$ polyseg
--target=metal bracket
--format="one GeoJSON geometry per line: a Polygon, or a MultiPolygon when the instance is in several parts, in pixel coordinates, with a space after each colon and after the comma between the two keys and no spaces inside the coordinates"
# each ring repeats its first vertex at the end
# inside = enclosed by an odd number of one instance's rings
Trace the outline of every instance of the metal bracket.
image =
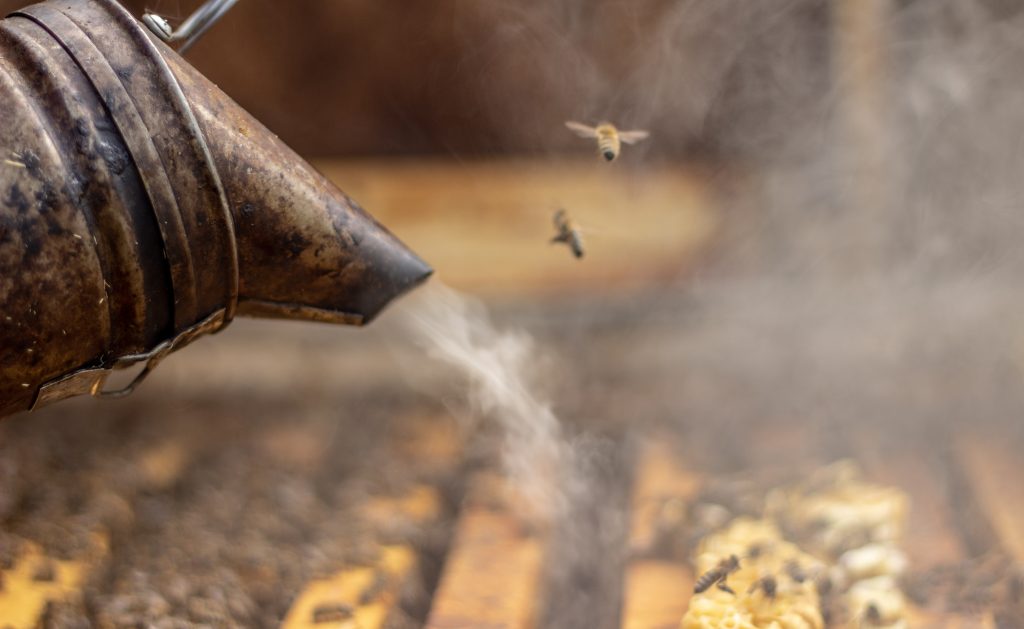
{"type": "Polygon", "coordinates": [[[192,45],[215,23],[229,10],[234,6],[238,0],[208,0],[181,23],[177,29],[173,29],[165,18],[157,14],[148,12],[144,14],[142,20],[151,31],[164,42],[170,44],[185,40],[178,49],[178,53],[183,53],[192,45]]]}
{"type": "Polygon", "coordinates": [[[227,324],[225,309],[220,309],[202,321],[184,330],[176,336],[159,344],[148,352],[120,357],[109,367],[94,367],[81,369],[51,381],[41,386],[31,409],[35,410],[45,405],[71,397],[88,393],[94,397],[107,398],[118,398],[126,396],[133,392],[167,355],[189,344],[200,336],[217,332],[227,324]],[[120,389],[104,390],[105,381],[115,371],[125,369],[144,362],[145,366],[129,383],[120,389]]]}

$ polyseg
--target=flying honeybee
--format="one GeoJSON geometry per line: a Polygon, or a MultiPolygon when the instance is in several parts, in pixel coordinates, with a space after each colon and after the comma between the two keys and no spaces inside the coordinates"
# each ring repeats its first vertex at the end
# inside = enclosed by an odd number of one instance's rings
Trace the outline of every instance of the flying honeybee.
{"type": "Polygon", "coordinates": [[[734,554],[720,561],[715,567],[701,575],[695,583],[694,589],[694,593],[697,594],[704,592],[713,585],[724,591],[735,594],[731,587],[726,583],[728,576],[740,569],[740,559],[734,554]]]}
{"type": "Polygon", "coordinates": [[[581,232],[578,226],[568,216],[567,212],[563,209],[558,209],[555,213],[553,217],[554,224],[557,231],[556,235],[551,240],[552,243],[566,243],[570,248],[576,258],[581,258],[584,254],[582,238],[581,232]]]}
{"type": "Polygon", "coordinates": [[[596,128],[574,121],[567,121],[564,125],[581,137],[597,140],[599,154],[607,161],[613,161],[619,155],[622,143],[633,144],[647,138],[650,134],[644,130],[619,131],[613,124],[606,122],[600,122],[596,128]]]}

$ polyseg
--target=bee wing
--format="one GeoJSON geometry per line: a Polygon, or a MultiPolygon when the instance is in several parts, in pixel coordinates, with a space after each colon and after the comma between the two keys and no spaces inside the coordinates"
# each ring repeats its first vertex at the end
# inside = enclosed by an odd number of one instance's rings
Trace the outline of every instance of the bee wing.
{"type": "Polygon", "coordinates": [[[622,142],[629,144],[634,144],[649,137],[649,132],[645,130],[632,130],[628,131],[623,131],[619,132],[619,137],[622,142]]]}
{"type": "Polygon", "coordinates": [[[557,209],[553,215],[553,223],[556,228],[561,229],[563,225],[567,225],[567,212],[563,209],[557,209]]]}
{"type": "Polygon", "coordinates": [[[583,236],[588,238],[595,235],[601,237],[609,233],[608,230],[602,229],[600,227],[596,228],[590,224],[582,225],[572,221],[571,228],[583,236]]]}
{"type": "Polygon", "coordinates": [[[579,136],[585,138],[596,138],[597,136],[596,128],[574,121],[566,121],[565,126],[574,132],[579,136]]]}

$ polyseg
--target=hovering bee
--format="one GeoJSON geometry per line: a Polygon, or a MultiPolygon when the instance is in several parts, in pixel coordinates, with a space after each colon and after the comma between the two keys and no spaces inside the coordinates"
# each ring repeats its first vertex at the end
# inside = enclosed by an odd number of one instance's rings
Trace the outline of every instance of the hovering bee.
{"type": "Polygon", "coordinates": [[[551,240],[552,243],[566,243],[570,248],[576,258],[581,258],[584,254],[581,231],[577,225],[568,216],[567,212],[563,209],[558,209],[555,213],[553,217],[554,224],[557,231],[556,235],[551,240]]]}
{"type": "Polygon", "coordinates": [[[643,130],[620,131],[612,124],[608,122],[601,122],[596,128],[574,121],[567,121],[564,125],[582,138],[597,139],[599,154],[607,161],[613,161],[620,154],[621,143],[634,144],[648,137],[649,133],[643,130]]]}
{"type": "Polygon", "coordinates": [[[763,590],[765,597],[770,599],[774,599],[777,591],[777,581],[775,577],[770,575],[766,575],[753,582],[746,593],[750,595],[754,593],[759,589],[763,590]]]}
{"type": "Polygon", "coordinates": [[[726,582],[728,576],[740,569],[740,559],[734,554],[720,561],[715,567],[701,575],[695,583],[694,592],[696,594],[702,593],[714,585],[719,589],[735,595],[735,592],[731,589],[726,582]]]}

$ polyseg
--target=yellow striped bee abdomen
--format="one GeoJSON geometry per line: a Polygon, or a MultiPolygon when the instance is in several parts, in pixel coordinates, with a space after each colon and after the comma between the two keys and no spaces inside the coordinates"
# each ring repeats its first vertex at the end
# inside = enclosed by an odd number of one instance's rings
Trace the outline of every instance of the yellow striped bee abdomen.
{"type": "Polygon", "coordinates": [[[621,147],[621,143],[617,129],[611,124],[603,123],[596,128],[599,153],[606,161],[612,161],[619,155],[621,147]]]}

